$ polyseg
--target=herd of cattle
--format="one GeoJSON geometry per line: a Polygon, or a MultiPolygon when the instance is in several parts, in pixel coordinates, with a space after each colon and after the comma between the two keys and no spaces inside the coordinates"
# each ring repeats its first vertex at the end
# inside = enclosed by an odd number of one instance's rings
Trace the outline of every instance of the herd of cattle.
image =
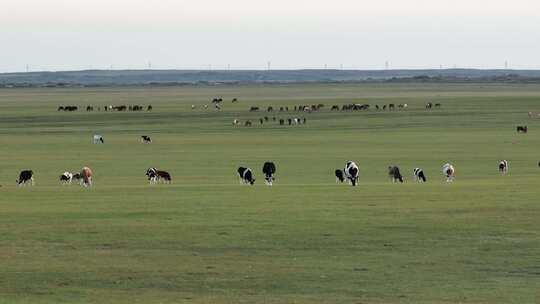
{"type": "MultiPolygon", "coordinates": [[[[152,111],[153,108],[152,105],[145,106],[137,105],[118,105],[120,106],[107,105],[102,107],[98,106],[95,107],[90,105],[86,105],[86,111],[89,112],[93,111],[97,108],[97,111],[101,111],[103,107],[103,111],[117,111],[121,112],[126,111],[143,111],[146,107],[146,111],[152,111]]],[[[68,106],[58,106],[57,111],[71,112],[80,110],[78,106],[70,105],[66,105],[68,106]]]]}
{"type": "MultiPolygon", "coordinates": [[[[85,166],[78,172],[74,173],[66,171],[60,175],[59,180],[60,184],[72,184],[73,181],[77,181],[81,186],[87,187],[92,186],[92,181],[93,173],[91,169],[85,166]]],[[[355,186],[359,183],[360,169],[358,165],[353,161],[347,161],[343,170],[339,169],[335,170],[336,183],[342,183],[346,181],[351,185],[355,186]]],[[[170,173],[166,171],[153,168],[148,168],[145,174],[150,184],[155,184],[159,182],[170,184],[172,183],[172,177],[170,173]]],[[[275,179],[276,165],[272,161],[268,161],[263,164],[262,170],[266,185],[272,186],[275,179]]],[[[238,167],[237,172],[241,184],[247,184],[254,185],[256,179],[252,169],[248,167],[238,167]]],[[[16,181],[17,186],[28,185],[34,185],[34,172],[31,170],[24,170],[20,172],[19,177],[16,181]]],[[[404,179],[399,167],[395,165],[388,166],[388,176],[393,183],[403,183],[404,179]]],[[[453,182],[455,177],[456,170],[452,164],[447,163],[442,166],[442,175],[446,178],[446,182],[453,182]]],[[[427,182],[426,174],[422,168],[414,168],[412,172],[413,174],[413,181],[421,183],[427,182]]],[[[501,160],[498,164],[498,171],[502,174],[507,174],[509,169],[509,165],[507,160],[501,160]]],[[[538,165],[540,168],[540,161],[538,165]]]]}
{"type": "MultiPolygon", "coordinates": [[[[313,104],[311,105],[297,105],[289,107],[290,106],[282,106],[274,108],[273,106],[268,106],[266,109],[267,112],[272,112],[276,111],[283,112],[289,112],[290,110],[296,112],[306,112],[310,113],[319,111],[326,106],[323,104],[313,104]]],[[[366,111],[371,108],[371,104],[361,104],[351,103],[351,104],[337,105],[332,105],[330,111],[366,111]]],[[[408,104],[397,104],[392,104],[376,105],[373,107],[377,110],[385,110],[406,109],[408,108],[408,104]]],[[[259,106],[251,106],[249,109],[250,112],[256,112],[261,110],[259,106]]],[[[430,109],[434,107],[434,105],[434,104],[430,102],[426,105],[426,109],[430,109]]],[[[435,107],[438,108],[442,105],[438,102],[435,107]]]]}
{"type": "MultiPolygon", "coordinates": [[[[355,162],[351,161],[347,161],[344,170],[336,169],[335,171],[336,183],[343,183],[346,179],[349,184],[353,186],[357,185],[359,181],[359,173],[360,171],[358,166],[355,162]]],[[[398,182],[403,183],[404,179],[402,175],[398,166],[392,165],[388,167],[388,175],[392,182],[394,183],[398,182]]],[[[443,165],[442,172],[445,177],[447,182],[453,182],[455,175],[455,170],[453,165],[447,163],[443,165]]],[[[413,168],[413,182],[427,182],[427,178],[422,168],[413,168]]],[[[500,162],[500,164],[504,162],[506,168],[503,173],[507,173],[507,163],[505,160],[500,162]]]]}
{"type": "MultiPolygon", "coordinates": [[[[307,119],[304,117],[294,117],[283,119],[285,118],[276,118],[275,116],[271,119],[267,116],[258,119],[260,125],[264,125],[263,124],[272,122],[277,123],[282,126],[287,124],[288,125],[302,125],[307,123],[307,119]]],[[[238,126],[242,124],[247,127],[249,127],[253,125],[252,121],[248,119],[242,123],[239,119],[234,119],[232,124],[234,125],[232,126],[238,126]]]]}

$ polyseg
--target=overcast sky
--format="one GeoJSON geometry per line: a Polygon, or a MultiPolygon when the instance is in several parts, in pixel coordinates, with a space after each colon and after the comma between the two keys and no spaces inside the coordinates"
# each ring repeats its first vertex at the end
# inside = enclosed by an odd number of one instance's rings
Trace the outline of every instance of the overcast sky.
{"type": "Polygon", "coordinates": [[[28,64],[30,71],[41,70],[102,69],[141,69],[149,66],[156,69],[184,68],[199,69],[245,69],[249,68],[266,69],[269,61],[274,69],[310,68],[383,69],[387,60],[390,68],[429,68],[450,67],[503,68],[507,60],[510,68],[540,68],[540,0],[333,0],[329,1],[307,0],[20,0],[0,0],[0,72],[25,71],[28,64]]]}

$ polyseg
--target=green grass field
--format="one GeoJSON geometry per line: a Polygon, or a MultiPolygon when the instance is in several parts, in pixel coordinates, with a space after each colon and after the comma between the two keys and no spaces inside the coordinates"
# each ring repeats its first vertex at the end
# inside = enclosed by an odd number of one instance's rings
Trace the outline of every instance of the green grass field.
{"type": "MultiPolygon", "coordinates": [[[[540,119],[529,119],[527,111],[540,112],[540,87],[534,85],[466,84],[331,84],[306,85],[229,86],[156,88],[0,89],[0,303],[535,303],[540,302],[540,135],[540,119]],[[300,126],[259,125],[256,120],[251,128],[231,126],[234,118],[257,120],[268,113],[248,113],[249,106],[289,106],[318,103],[327,105],[320,113],[304,114],[308,124],[300,126]],[[58,105],[100,106],[108,104],[153,104],[152,113],[56,112],[58,105]],[[350,103],[408,103],[407,111],[330,112],[330,105],[350,103]],[[94,170],[94,187],[60,186],[57,178],[62,172],[79,170],[86,165],[94,170]],[[360,186],[336,185],[333,170],[343,167],[346,160],[354,160],[360,165],[360,186]],[[174,176],[172,185],[149,185],[144,175],[148,166],[168,170],[174,176]],[[265,160],[272,160],[278,165],[275,186],[265,187],[260,170],[265,160]],[[253,187],[239,185],[235,170],[242,164],[254,169],[257,181],[253,187]],[[21,169],[34,170],[36,186],[16,188],[15,182],[21,169]],[[405,184],[392,184],[385,173],[389,164],[398,164],[406,178],[405,184]],[[440,168],[446,162],[453,163],[457,171],[455,183],[446,184],[440,168]],[[411,182],[413,167],[423,167],[429,183],[417,185],[411,182]],[[201,107],[217,95],[226,99],[222,112],[201,107]],[[509,160],[510,174],[501,177],[496,168],[500,159],[509,160]],[[442,108],[428,111],[423,108],[427,101],[442,103],[442,108]],[[103,134],[105,145],[92,145],[92,134],[103,134]],[[529,134],[515,134],[516,125],[528,124],[529,134]],[[150,135],[154,142],[148,145],[139,142],[139,135],[150,135]],[[229,102],[234,96],[241,100],[236,105],[229,102]]],[[[276,117],[288,118],[296,114],[275,113],[276,117]]]]}

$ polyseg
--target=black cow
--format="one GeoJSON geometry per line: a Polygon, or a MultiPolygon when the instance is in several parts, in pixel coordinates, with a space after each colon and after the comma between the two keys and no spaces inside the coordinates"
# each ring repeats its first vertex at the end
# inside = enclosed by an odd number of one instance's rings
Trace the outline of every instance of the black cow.
{"type": "Polygon", "coordinates": [[[517,126],[517,132],[520,133],[527,133],[528,129],[528,127],[526,126],[517,126]]]}
{"type": "Polygon", "coordinates": [[[340,183],[339,182],[343,183],[345,179],[343,171],[339,169],[336,169],[335,172],[336,179],[336,183],[340,183]]]}
{"type": "Polygon", "coordinates": [[[274,175],[276,171],[276,167],[274,163],[272,162],[265,162],[263,166],[262,171],[264,173],[265,177],[265,183],[270,186],[272,186],[274,178],[273,175],[274,175]]]}
{"type": "Polygon", "coordinates": [[[34,185],[33,171],[31,170],[24,170],[20,172],[18,181],[17,179],[16,182],[18,186],[19,186],[28,184],[30,181],[30,185],[34,185]]]}
{"type": "Polygon", "coordinates": [[[255,107],[254,106],[250,107],[250,111],[249,109],[250,112],[259,111],[259,107],[255,107]]]}
{"type": "Polygon", "coordinates": [[[400,172],[399,167],[395,166],[389,166],[388,169],[388,174],[391,179],[394,183],[398,181],[401,183],[403,183],[403,178],[400,172]]]}
{"type": "Polygon", "coordinates": [[[339,106],[337,105],[333,105],[331,109],[331,111],[338,110],[339,110],[339,106]]]}
{"type": "Polygon", "coordinates": [[[248,184],[248,183],[252,185],[254,184],[255,180],[253,177],[252,171],[250,168],[240,167],[239,167],[237,171],[240,181],[241,184],[248,184]]]}
{"type": "Polygon", "coordinates": [[[413,171],[413,177],[414,181],[419,182],[426,182],[427,180],[425,175],[423,171],[423,169],[419,168],[414,168],[413,171]]]}
{"type": "Polygon", "coordinates": [[[152,111],[153,109],[152,105],[148,105],[147,107],[147,111],[152,111]]]}
{"type": "Polygon", "coordinates": [[[151,143],[152,141],[150,137],[148,136],[145,135],[141,136],[141,141],[144,143],[151,143]]]}

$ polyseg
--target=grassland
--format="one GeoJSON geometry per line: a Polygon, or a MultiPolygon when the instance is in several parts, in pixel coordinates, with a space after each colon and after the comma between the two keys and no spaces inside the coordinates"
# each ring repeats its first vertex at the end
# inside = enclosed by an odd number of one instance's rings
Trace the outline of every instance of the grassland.
{"type": "MultiPolygon", "coordinates": [[[[536,166],[540,158],[540,120],[528,119],[527,111],[540,111],[540,87],[531,85],[418,84],[336,85],[215,86],[211,87],[0,90],[0,303],[536,303],[540,301],[540,169],[536,166]],[[233,119],[257,119],[267,114],[246,111],[252,104],[262,107],[322,103],[329,105],[353,102],[375,104],[408,103],[407,111],[339,113],[326,110],[306,115],[308,125],[291,127],[256,123],[250,128],[232,126],[233,119]],[[56,112],[56,106],[65,104],[85,105],[128,104],[153,104],[152,113],[56,112]],[[57,179],[64,170],[79,170],[85,164],[94,169],[95,187],[60,186],[57,179]],[[348,160],[355,160],[360,166],[360,186],[335,185],[333,172],[348,160]],[[173,185],[148,185],[143,172],[151,165],[172,172],[173,185]],[[272,188],[263,185],[259,167],[268,159],[277,163],[277,181],[272,188]],[[239,185],[234,170],[241,164],[254,168],[258,182],[252,187],[239,185]],[[388,164],[398,164],[406,174],[405,184],[391,184],[385,173],[388,164]],[[37,185],[17,188],[14,182],[20,169],[33,169],[37,185]],[[445,184],[439,168],[447,161],[456,166],[457,178],[453,184],[445,184]],[[412,184],[410,171],[417,166],[424,168],[429,182],[425,184],[412,184]],[[216,95],[227,100],[222,111],[205,110],[201,107],[216,95]],[[510,161],[510,174],[499,176],[496,165],[501,158],[510,161]],[[105,137],[105,145],[91,145],[91,136],[98,133],[105,137]],[[440,102],[443,108],[429,111],[422,107],[427,101],[440,102]],[[528,124],[530,134],[516,135],[515,125],[528,124]],[[147,146],[139,142],[139,135],[150,135],[155,142],[147,146]],[[234,97],[240,98],[236,105],[228,101],[234,97]]],[[[276,113],[277,118],[294,116],[276,113]]]]}

